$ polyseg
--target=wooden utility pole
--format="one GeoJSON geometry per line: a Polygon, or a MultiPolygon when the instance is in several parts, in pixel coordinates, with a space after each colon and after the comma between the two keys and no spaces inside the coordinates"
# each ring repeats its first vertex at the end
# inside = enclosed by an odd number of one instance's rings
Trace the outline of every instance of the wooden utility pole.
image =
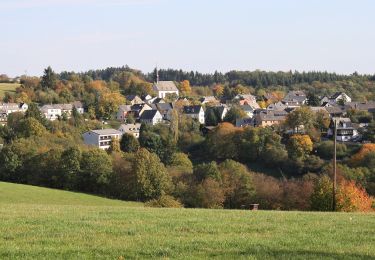
{"type": "Polygon", "coordinates": [[[334,145],[333,164],[333,184],[332,203],[332,210],[335,211],[336,211],[336,188],[337,170],[336,154],[337,148],[337,118],[336,118],[333,120],[334,124],[334,145]]]}

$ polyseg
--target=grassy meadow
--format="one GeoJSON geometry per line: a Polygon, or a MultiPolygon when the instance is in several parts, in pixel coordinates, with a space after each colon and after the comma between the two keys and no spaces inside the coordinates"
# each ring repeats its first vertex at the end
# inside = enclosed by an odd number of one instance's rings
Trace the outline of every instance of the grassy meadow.
{"type": "Polygon", "coordinates": [[[20,84],[14,83],[0,83],[0,98],[2,98],[4,96],[5,92],[15,93],[16,92],[16,88],[20,86],[20,84]]]}
{"type": "Polygon", "coordinates": [[[375,214],[336,213],[322,213],[266,211],[183,209],[164,209],[146,208],[140,203],[116,201],[89,195],[0,182],[0,259],[118,259],[141,258],[205,258],[214,257],[228,259],[246,258],[257,259],[375,259],[375,214]]]}

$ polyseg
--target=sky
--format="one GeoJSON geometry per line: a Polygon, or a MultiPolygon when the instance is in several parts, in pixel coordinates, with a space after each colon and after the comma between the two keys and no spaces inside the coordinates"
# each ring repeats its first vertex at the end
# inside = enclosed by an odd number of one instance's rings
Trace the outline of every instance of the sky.
{"type": "Polygon", "coordinates": [[[151,71],[156,65],[161,68],[171,68],[204,72],[243,70],[287,71],[291,70],[308,71],[325,71],[349,74],[356,71],[363,74],[375,74],[375,1],[369,0],[236,0],[0,0],[0,74],[15,76],[23,74],[40,76],[49,64],[56,72],[67,71],[80,71],[126,65],[147,72],[151,71]]]}

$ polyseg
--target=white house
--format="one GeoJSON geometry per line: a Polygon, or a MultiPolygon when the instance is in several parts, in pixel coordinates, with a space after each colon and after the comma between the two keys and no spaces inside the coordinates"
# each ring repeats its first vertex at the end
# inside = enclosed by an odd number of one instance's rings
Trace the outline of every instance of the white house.
{"type": "Polygon", "coordinates": [[[302,91],[290,91],[284,98],[282,101],[282,103],[288,107],[298,107],[306,104],[307,102],[307,98],[306,94],[302,91]]]}
{"type": "Polygon", "coordinates": [[[163,117],[158,110],[144,110],[140,117],[140,122],[143,123],[148,124],[155,125],[162,122],[163,118],[163,117]]]}
{"type": "Polygon", "coordinates": [[[136,138],[139,138],[141,124],[140,123],[136,123],[134,124],[122,124],[118,129],[121,133],[126,134],[124,133],[132,135],[136,138]]]}
{"type": "Polygon", "coordinates": [[[25,103],[0,103],[0,111],[5,112],[8,116],[10,113],[17,112],[23,112],[23,113],[27,111],[28,107],[29,106],[25,103]]]}
{"type": "Polygon", "coordinates": [[[92,130],[85,133],[83,135],[84,142],[85,144],[95,146],[101,149],[105,150],[109,148],[113,139],[120,139],[123,133],[119,131],[114,129],[102,129],[100,130],[92,130]]]}
{"type": "Polygon", "coordinates": [[[333,117],[327,135],[332,137],[334,134],[334,125],[336,121],[337,127],[337,135],[336,140],[338,141],[347,142],[345,141],[350,141],[358,137],[359,137],[359,135],[358,131],[354,126],[349,118],[347,118],[333,117]]]}
{"type": "Polygon", "coordinates": [[[53,121],[59,118],[62,114],[62,110],[60,106],[60,105],[55,104],[53,105],[43,105],[40,110],[42,110],[41,111],[47,119],[53,121]]]}
{"type": "Polygon", "coordinates": [[[330,102],[337,103],[341,101],[345,102],[343,103],[351,102],[352,100],[346,93],[342,92],[336,92],[336,93],[332,95],[329,99],[330,102]]]}
{"type": "Polygon", "coordinates": [[[165,98],[167,95],[174,94],[177,96],[179,96],[179,91],[173,81],[157,81],[153,86],[153,91],[155,91],[158,97],[161,98],[165,98]]]}
{"type": "Polygon", "coordinates": [[[74,107],[76,108],[78,113],[82,114],[84,113],[84,109],[82,104],[80,101],[76,101],[72,103],[63,104],[59,104],[43,105],[40,110],[44,114],[47,119],[53,121],[59,118],[60,117],[65,113],[68,118],[71,116],[73,108],[74,107]]]}
{"type": "Polygon", "coordinates": [[[188,116],[198,120],[201,124],[204,124],[205,122],[205,111],[204,111],[202,106],[198,105],[194,105],[192,106],[184,106],[183,110],[184,114],[188,116]]]}

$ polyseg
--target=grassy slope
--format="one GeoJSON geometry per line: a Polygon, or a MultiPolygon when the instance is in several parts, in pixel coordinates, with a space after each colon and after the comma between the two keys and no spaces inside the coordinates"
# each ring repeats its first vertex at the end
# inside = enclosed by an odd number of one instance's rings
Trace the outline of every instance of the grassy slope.
{"type": "Polygon", "coordinates": [[[12,83],[0,83],[0,97],[3,97],[5,93],[5,92],[9,92],[14,93],[16,89],[16,88],[20,86],[20,84],[12,83]]]}
{"type": "Polygon", "coordinates": [[[85,195],[11,184],[0,183],[0,259],[8,258],[29,259],[66,259],[73,258],[77,259],[98,258],[116,259],[122,256],[126,258],[205,258],[209,257],[230,258],[253,258],[264,259],[297,258],[301,259],[314,258],[375,258],[375,215],[330,213],[283,212],[186,209],[158,209],[134,207],[134,203],[118,202],[85,195]]]}

